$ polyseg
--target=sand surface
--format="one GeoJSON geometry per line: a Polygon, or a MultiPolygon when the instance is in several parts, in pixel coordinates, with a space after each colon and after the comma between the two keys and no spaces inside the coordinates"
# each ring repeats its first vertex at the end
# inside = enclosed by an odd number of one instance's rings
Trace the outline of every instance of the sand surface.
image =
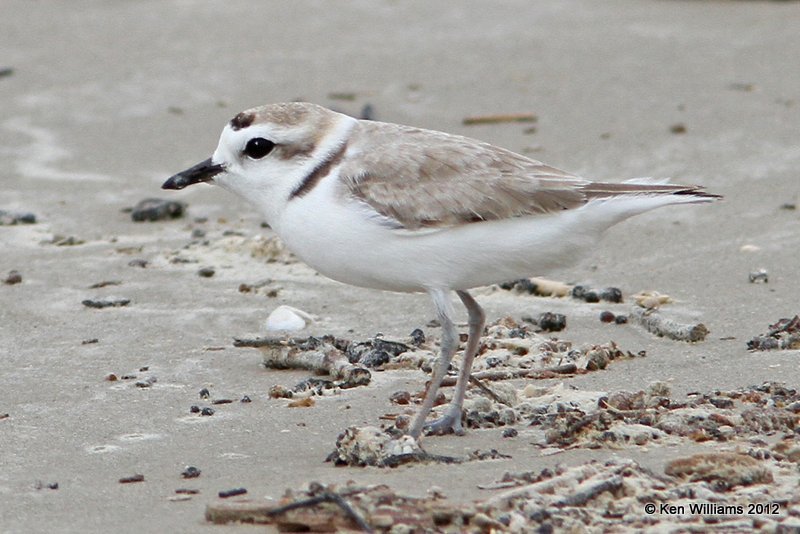
{"type": "Polygon", "coordinates": [[[420,390],[426,377],[418,371],[376,373],[373,384],[319,400],[314,408],[291,409],[266,394],[273,384],[293,385],[308,373],[264,370],[259,351],[232,347],[232,337],[261,332],[269,311],[286,303],[320,319],[303,335],[330,333],[364,340],[378,332],[399,338],[426,325],[435,316],[427,297],[362,290],[331,282],[300,263],[267,263],[250,255],[249,243],[268,232],[257,213],[221,189],[203,186],[176,193],[159,191],[164,178],[211,155],[222,125],[239,110],[269,102],[304,99],[356,114],[369,103],[376,118],[477,137],[588,177],[615,181],[638,176],[671,176],[676,181],[702,184],[727,199],[712,206],[669,207],[612,228],[584,262],[547,275],[554,279],[620,287],[626,295],[651,288],[672,296],[671,314],[707,325],[711,332],[705,343],[689,344],[660,339],[634,326],[612,327],[598,321],[600,310],[628,308],[523,296],[486,287],[474,291],[491,319],[556,310],[568,316],[568,329],[560,335],[578,345],[613,340],[630,351],[646,350],[649,355],[566,381],[577,389],[638,390],[657,380],[669,382],[675,396],[780,380],[796,388],[800,374],[797,351],[748,353],[745,342],[777,320],[800,313],[800,211],[780,207],[800,201],[800,62],[800,4],[793,2],[594,1],[461,3],[458,8],[430,2],[204,2],[192,0],[102,1],[5,0],[0,19],[0,66],[14,69],[0,80],[0,210],[34,212],[37,225],[0,226],[0,278],[15,268],[23,283],[0,286],[0,415],[0,506],[0,532],[196,532],[222,529],[203,522],[204,507],[222,490],[245,486],[252,498],[278,498],[287,487],[300,487],[310,481],[384,483],[418,495],[437,485],[452,499],[468,501],[489,495],[475,486],[498,479],[503,473],[577,463],[587,458],[632,457],[654,468],[694,447],[580,451],[545,456],[524,436],[504,440],[497,429],[423,441],[429,451],[451,455],[496,448],[513,458],[454,466],[407,467],[392,470],[337,468],[323,462],[339,433],[350,425],[379,424],[379,415],[396,410],[387,397],[397,389],[420,390]],[[122,209],[154,195],[188,202],[187,217],[169,222],[135,223],[122,209]],[[524,124],[463,126],[464,116],[523,112],[538,115],[535,134],[524,124]],[[204,387],[216,398],[250,397],[253,403],[220,406],[212,418],[189,414],[204,387]],[[212,245],[183,252],[199,263],[169,263],[201,228],[212,245]],[[239,285],[270,278],[279,290],[274,298],[238,292],[239,285]],[[130,298],[127,307],[96,310],[81,305],[84,299],[110,296],[130,298]],[[769,284],[749,284],[747,274],[760,267],[769,271],[769,284]],[[181,486],[200,490],[189,501],[169,501],[181,486]],[[85,242],[71,247],[46,244],[57,234],[85,242]],[[203,470],[198,479],[180,479],[187,464],[203,470]],[[119,484],[118,478],[143,473],[143,483],[119,484]],[[137,375],[133,380],[106,381],[108,373],[137,375]],[[89,290],[90,285],[110,279],[122,284],[89,290]],[[211,279],[195,274],[204,265],[216,269],[211,279]],[[149,261],[145,268],[128,265],[137,258],[149,261]],[[335,99],[337,93],[353,93],[353,100],[335,99]],[[134,385],[155,376],[151,388],[134,385]]]}

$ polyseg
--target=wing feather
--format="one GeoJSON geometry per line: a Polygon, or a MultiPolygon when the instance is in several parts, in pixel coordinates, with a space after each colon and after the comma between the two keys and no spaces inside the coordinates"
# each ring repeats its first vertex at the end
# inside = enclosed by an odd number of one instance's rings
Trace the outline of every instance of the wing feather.
{"type": "Polygon", "coordinates": [[[380,216],[392,222],[394,226],[412,230],[449,227],[475,222],[541,214],[580,207],[590,200],[625,194],[685,194],[699,191],[692,186],[645,183],[607,183],[591,182],[515,153],[475,140],[445,133],[386,123],[365,121],[359,123],[348,142],[348,156],[342,163],[339,175],[345,194],[366,204],[380,216]]]}

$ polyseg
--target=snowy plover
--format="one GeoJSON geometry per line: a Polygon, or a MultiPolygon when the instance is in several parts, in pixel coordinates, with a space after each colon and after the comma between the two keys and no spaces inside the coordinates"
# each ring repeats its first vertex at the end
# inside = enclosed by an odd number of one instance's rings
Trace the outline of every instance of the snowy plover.
{"type": "Polygon", "coordinates": [[[163,189],[180,189],[199,182],[213,182],[253,203],[288,247],[309,265],[332,279],[358,286],[404,292],[426,292],[431,296],[442,328],[441,354],[410,434],[417,439],[425,427],[433,433],[462,432],[461,410],[472,364],[485,323],[484,311],[466,290],[474,287],[531,276],[573,261],[581,250],[589,248],[606,228],[633,215],[670,204],[708,202],[720,197],[706,193],[699,187],[644,180],[615,183],[592,182],[488,143],[450,134],[394,124],[359,120],[306,102],[266,105],[239,113],[224,127],[214,156],[166,180],[163,189]],[[469,335],[453,398],[443,417],[425,426],[437,391],[459,344],[449,292],[454,290],[468,311],[469,335]]]}

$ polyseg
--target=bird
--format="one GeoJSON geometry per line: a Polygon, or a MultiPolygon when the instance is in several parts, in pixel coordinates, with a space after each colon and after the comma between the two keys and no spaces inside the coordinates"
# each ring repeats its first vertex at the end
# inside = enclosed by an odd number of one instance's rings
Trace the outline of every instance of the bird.
{"type": "Polygon", "coordinates": [[[473,288],[542,274],[575,261],[598,240],[603,231],[628,217],[671,204],[706,203],[721,198],[700,186],[673,184],[666,180],[636,179],[617,183],[588,180],[492,144],[467,137],[405,125],[358,119],[309,102],[267,104],[240,112],[225,125],[213,156],[167,179],[162,188],[175,191],[200,182],[218,185],[250,202],[289,249],[313,269],[334,280],[355,286],[399,292],[425,292],[431,297],[442,330],[439,354],[420,409],[407,433],[415,440],[429,434],[463,434],[462,408],[473,361],[478,351],[486,320],[485,312],[469,292],[473,288]],[[454,320],[453,291],[468,313],[468,335],[453,396],[442,417],[427,422],[438,390],[460,343],[454,320]]]}

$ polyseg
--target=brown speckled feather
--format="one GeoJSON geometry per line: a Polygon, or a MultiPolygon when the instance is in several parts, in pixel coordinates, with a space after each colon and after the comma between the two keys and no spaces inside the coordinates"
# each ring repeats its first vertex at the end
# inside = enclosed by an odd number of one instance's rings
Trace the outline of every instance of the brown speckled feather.
{"type": "Polygon", "coordinates": [[[379,214],[410,230],[454,226],[468,223],[547,213],[579,207],[591,199],[628,194],[674,194],[684,192],[698,193],[698,188],[668,184],[601,183],[591,182],[504,149],[471,139],[439,132],[393,124],[363,121],[358,124],[348,144],[359,149],[348,153],[339,174],[347,193],[363,201],[379,214]]]}

